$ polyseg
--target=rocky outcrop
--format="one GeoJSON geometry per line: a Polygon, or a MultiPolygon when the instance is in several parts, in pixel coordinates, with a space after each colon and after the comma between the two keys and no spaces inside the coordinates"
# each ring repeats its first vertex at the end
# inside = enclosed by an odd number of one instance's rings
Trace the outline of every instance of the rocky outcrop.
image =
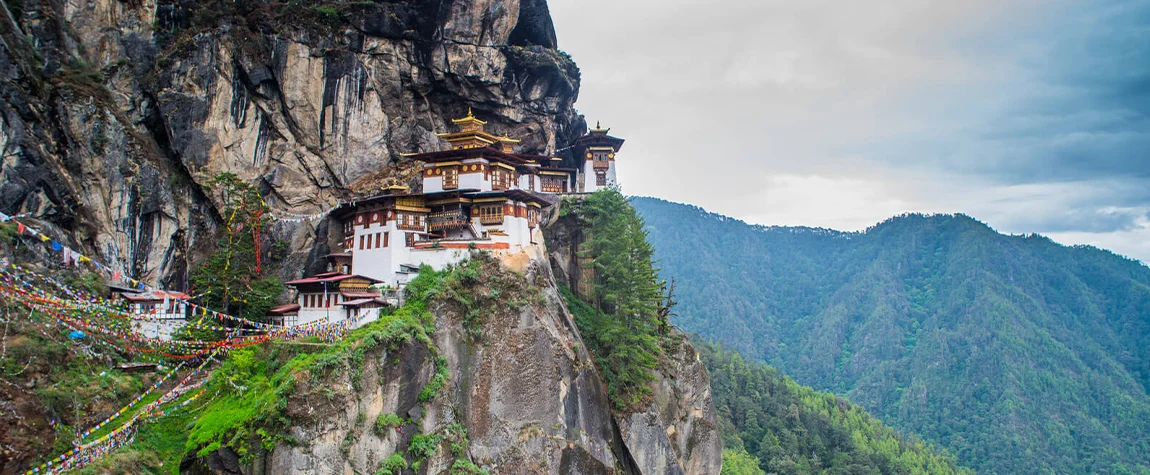
{"type": "MultiPolygon", "coordinates": [[[[709,377],[697,353],[685,335],[676,328],[670,327],[663,343],[663,352],[653,385],[653,400],[639,412],[613,414],[628,458],[638,473],[681,474],[703,474],[720,473],[722,442],[711,397],[709,377]]],[[[586,225],[578,216],[580,197],[566,197],[561,205],[552,208],[546,218],[545,237],[547,244],[547,259],[553,270],[556,282],[569,288],[578,296],[589,280],[588,263],[579,261],[580,247],[589,238],[586,225]]]]}
{"type": "Polygon", "coordinates": [[[655,382],[654,399],[643,411],[625,415],[617,414],[616,418],[623,441],[640,473],[681,474],[718,474],[721,468],[722,442],[711,397],[709,377],[696,351],[685,336],[675,328],[667,339],[655,382]]]}
{"type": "MultiPolygon", "coordinates": [[[[403,164],[402,152],[430,151],[441,146],[433,133],[447,130],[450,118],[462,116],[470,106],[494,131],[524,138],[523,152],[545,152],[563,147],[586,128],[571,106],[578,94],[579,69],[559,50],[544,0],[392,1],[379,3],[338,1],[303,5],[265,0],[169,0],[62,2],[47,0],[12,0],[0,20],[0,75],[5,79],[0,110],[0,212],[38,216],[68,231],[80,247],[153,283],[184,289],[188,269],[196,264],[218,236],[219,204],[204,184],[218,173],[229,172],[259,186],[274,214],[283,216],[320,214],[342,200],[372,192],[373,177],[403,164]]],[[[289,243],[283,273],[290,277],[312,269],[325,251],[327,222],[316,220],[275,224],[270,240],[289,243]]]]}

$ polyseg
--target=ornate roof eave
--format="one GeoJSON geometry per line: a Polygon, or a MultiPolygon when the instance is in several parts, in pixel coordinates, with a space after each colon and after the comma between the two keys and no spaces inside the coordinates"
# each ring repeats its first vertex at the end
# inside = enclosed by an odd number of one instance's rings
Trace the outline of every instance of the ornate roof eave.
{"type": "Polygon", "coordinates": [[[480,125],[486,125],[487,121],[483,121],[475,117],[472,112],[472,110],[469,106],[468,112],[466,117],[459,119],[451,119],[452,122],[457,125],[469,123],[476,123],[480,125]]]}

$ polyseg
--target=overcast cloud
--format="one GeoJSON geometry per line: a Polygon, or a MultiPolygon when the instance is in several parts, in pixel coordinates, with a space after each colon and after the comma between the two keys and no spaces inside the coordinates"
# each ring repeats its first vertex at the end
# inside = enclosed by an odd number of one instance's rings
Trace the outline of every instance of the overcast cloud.
{"type": "Polygon", "coordinates": [[[964,212],[1006,233],[1042,233],[1064,243],[1091,243],[1150,263],[1150,2],[1143,0],[1049,0],[883,1],[775,0],[657,1],[551,0],[561,50],[571,53],[583,72],[579,110],[628,140],[618,159],[624,192],[686,202],[755,223],[820,226],[856,231],[901,212],[964,212]]]}

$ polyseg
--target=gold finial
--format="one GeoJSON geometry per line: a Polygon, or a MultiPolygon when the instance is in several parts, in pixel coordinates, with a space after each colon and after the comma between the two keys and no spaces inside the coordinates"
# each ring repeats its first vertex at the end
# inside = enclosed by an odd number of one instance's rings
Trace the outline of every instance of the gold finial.
{"type": "Polygon", "coordinates": [[[472,111],[471,107],[468,107],[467,117],[474,117],[472,111]]]}
{"type": "Polygon", "coordinates": [[[601,122],[597,120],[596,125],[596,129],[602,129],[600,123],[601,122]]]}

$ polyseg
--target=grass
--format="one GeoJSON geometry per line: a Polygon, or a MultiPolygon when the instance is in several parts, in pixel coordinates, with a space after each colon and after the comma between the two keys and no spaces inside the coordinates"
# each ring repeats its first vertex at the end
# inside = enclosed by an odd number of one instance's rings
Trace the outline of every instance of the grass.
{"type": "Polygon", "coordinates": [[[128,421],[143,408],[147,405],[155,401],[164,395],[164,391],[160,390],[156,390],[140,401],[133,407],[114,419],[108,424],[102,427],[98,430],[90,434],[81,441],[86,442],[90,442],[119,428],[128,421]]]}
{"type": "MultiPolygon", "coordinates": [[[[79,471],[77,475],[91,475],[107,473],[145,473],[178,475],[180,463],[185,451],[188,429],[194,419],[198,407],[195,403],[172,414],[142,425],[138,432],[134,443],[130,446],[120,450],[108,457],[79,471]]],[[[192,396],[190,392],[173,402],[173,406],[192,396]]]]}
{"type": "Polygon", "coordinates": [[[429,383],[423,387],[419,396],[419,402],[426,402],[431,400],[438,396],[446,384],[448,376],[447,362],[445,358],[441,357],[437,357],[435,362],[436,372],[429,383]]]}
{"type": "Polygon", "coordinates": [[[440,435],[416,434],[413,436],[407,451],[409,455],[411,455],[414,460],[419,461],[426,459],[435,453],[438,447],[439,442],[444,438],[440,435]]]}

